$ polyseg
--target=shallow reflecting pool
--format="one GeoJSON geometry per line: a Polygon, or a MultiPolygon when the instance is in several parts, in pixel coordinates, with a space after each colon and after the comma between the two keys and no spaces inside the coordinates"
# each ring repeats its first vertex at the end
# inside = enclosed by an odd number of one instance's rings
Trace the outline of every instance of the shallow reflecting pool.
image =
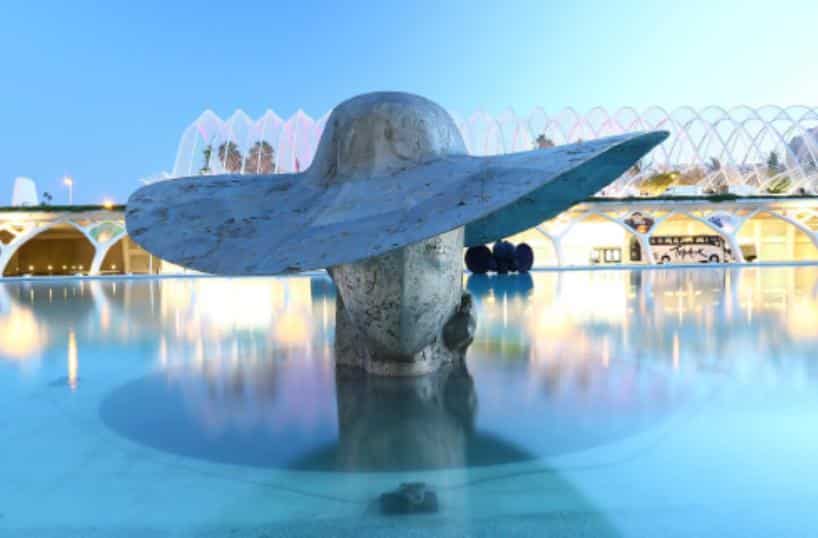
{"type": "Polygon", "coordinates": [[[0,283],[0,536],[579,536],[818,536],[818,321],[818,266],[742,269],[538,272],[529,276],[473,277],[463,280],[478,306],[478,334],[464,365],[418,379],[369,378],[334,366],[335,290],[326,276],[255,279],[74,280],[0,283]],[[423,481],[437,492],[441,511],[430,515],[384,516],[378,511],[378,496],[408,481],[423,481]]]}

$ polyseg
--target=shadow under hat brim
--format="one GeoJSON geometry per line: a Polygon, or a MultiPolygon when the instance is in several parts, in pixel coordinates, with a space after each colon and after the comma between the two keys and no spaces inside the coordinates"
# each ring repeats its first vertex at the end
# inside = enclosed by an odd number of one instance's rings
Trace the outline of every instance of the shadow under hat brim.
{"type": "Polygon", "coordinates": [[[198,176],[158,182],[141,188],[130,197],[125,215],[129,235],[140,245],[161,259],[203,272],[230,275],[267,275],[324,268],[373,257],[466,225],[468,244],[488,242],[529,228],[601,190],[667,136],[664,132],[629,134],[534,151],[487,157],[454,155],[424,163],[394,174],[336,182],[314,176],[313,168],[302,174],[198,176]]]}

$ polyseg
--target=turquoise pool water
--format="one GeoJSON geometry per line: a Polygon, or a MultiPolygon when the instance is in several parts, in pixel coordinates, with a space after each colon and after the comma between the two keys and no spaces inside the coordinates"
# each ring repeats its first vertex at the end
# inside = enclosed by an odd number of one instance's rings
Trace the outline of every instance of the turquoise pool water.
{"type": "Polygon", "coordinates": [[[111,280],[0,282],[0,536],[818,536],[818,275],[818,267],[772,268],[541,272],[525,277],[465,278],[478,308],[478,334],[465,365],[428,378],[400,381],[365,378],[333,367],[335,292],[328,278],[111,280]],[[438,493],[440,512],[428,515],[384,516],[378,511],[377,497],[407,481],[424,481],[438,493]]]}

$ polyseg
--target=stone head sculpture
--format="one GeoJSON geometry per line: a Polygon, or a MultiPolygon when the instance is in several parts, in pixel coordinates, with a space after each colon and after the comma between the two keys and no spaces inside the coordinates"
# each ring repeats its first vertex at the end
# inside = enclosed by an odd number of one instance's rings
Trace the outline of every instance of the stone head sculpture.
{"type": "MultiPolygon", "coordinates": [[[[355,353],[356,357],[367,354],[380,364],[379,371],[385,371],[388,362],[415,363],[418,354],[441,334],[441,328],[461,304],[460,263],[463,247],[463,227],[458,228],[375,257],[332,267],[331,273],[346,311],[354,327],[360,328],[355,338],[364,338],[366,345],[355,353]]],[[[458,129],[447,113],[437,105],[420,97],[395,94],[387,98],[369,95],[354,99],[337,108],[329,117],[326,133],[317,149],[316,162],[324,168],[316,170],[317,176],[332,184],[377,182],[379,177],[395,174],[450,155],[466,155],[465,145],[458,129]]],[[[427,370],[429,366],[415,365],[414,370],[427,370]]],[[[420,182],[425,178],[413,177],[406,180],[420,182]]]]}
{"type": "Polygon", "coordinates": [[[552,217],[607,185],[668,135],[662,132],[627,135],[535,151],[488,157],[469,157],[457,126],[443,109],[427,99],[403,93],[387,92],[362,95],[339,104],[331,113],[310,167],[300,174],[200,176],[156,183],[136,191],[129,200],[126,216],[129,235],[150,252],[171,262],[205,272],[232,275],[266,275],[327,268],[338,288],[342,306],[337,325],[346,327],[346,350],[367,358],[358,363],[372,371],[387,374],[416,374],[436,368],[432,355],[461,352],[469,336],[444,343],[443,334],[467,334],[468,330],[442,330],[450,320],[474,328],[467,313],[470,302],[461,296],[462,247],[492,242],[526,229],[552,217]]]}

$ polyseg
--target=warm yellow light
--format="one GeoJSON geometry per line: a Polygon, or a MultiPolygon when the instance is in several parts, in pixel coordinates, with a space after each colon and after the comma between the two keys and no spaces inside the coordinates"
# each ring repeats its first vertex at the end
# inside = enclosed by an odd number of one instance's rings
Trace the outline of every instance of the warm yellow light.
{"type": "Polygon", "coordinates": [[[67,176],[65,177],[64,177],[63,181],[66,186],[72,186],[73,184],[73,180],[71,177],[67,176]]]}
{"type": "Polygon", "coordinates": [[[672,346],[672,358],[673,370],[679,370],[680,354],[680,342],[679,335],[676,330],[673,335],[672,346]]]}
{"type": "Polygon", "coordinates": [[[114,204],[112,200],[106,198],[103,202],[103,207],[106,209],[112,209],[112,208],[114,204]]]}
{"type": "Polygon", "coordinates": [[[47,267],[48,271],[52,271],[53,270],[53,266],[52,265],[48,265],[47,267]]]}
{"type": "Polygon", "coordinates": [[[116,264],[111,264],[111,268],[112,270],[116,270],[116,266],[117,268],[116,264]]]}
{"type": "Polygon", "coordinates": [[[67,359],[68,381],[69,386],[72,391],[76,390],[78,382],[78,352],[76,338],[74,331],[72,329],[69,333],[67,352],[67,359]]]}
{"type": "Polygon", "coordinates": [[[274,332],[275,341],[280,344],[285,345],[293,345],[304,344],[307,340],[309,336],[309,328],[304,317],[294,313],[285,313],[276,320],[274,332]]]}
{"type": "Polygon", "coordinates": [[[40,325],[36,318],[30,310],[12,304],[10,310],[0,317],[0,359],[21,360],[36,358],[48,342],[48,335],[45,327],[40,325]]]}
{"type": "Polygon", "coordinates": [[[28,271],[32,271],[34,270],[34,266],[33,265],[29,265],[28,269],[30,270],[28,271]]]}

